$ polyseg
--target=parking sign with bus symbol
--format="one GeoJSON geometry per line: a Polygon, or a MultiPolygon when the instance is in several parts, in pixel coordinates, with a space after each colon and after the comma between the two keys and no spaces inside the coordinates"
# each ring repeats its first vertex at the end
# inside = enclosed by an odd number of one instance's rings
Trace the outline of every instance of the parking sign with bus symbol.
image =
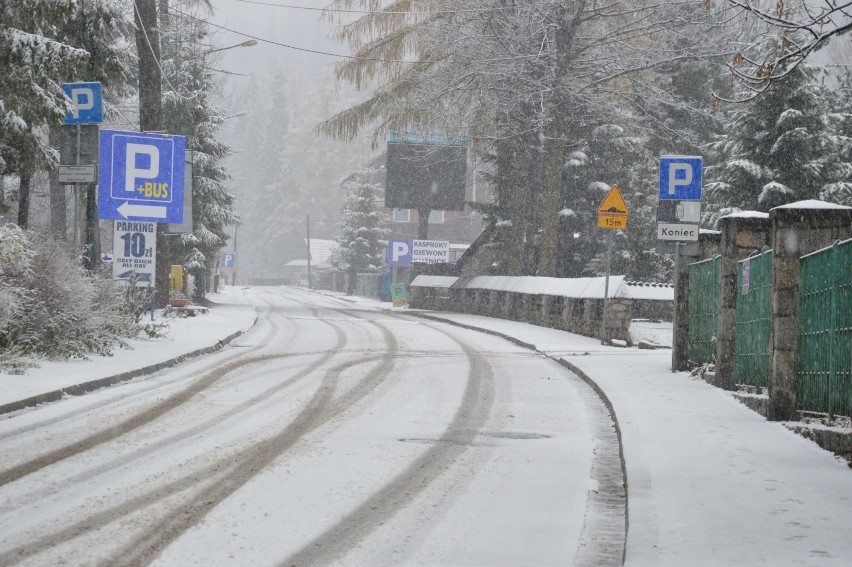
{"type": "Polygon", "coordinates": [[[144,220],[156,222],[181,223],[183,218],[183,189],[185,146],[185,137],[128,132],[101,130],[100,136],[99,193],[99,218],[122,220],[144,220]]]}

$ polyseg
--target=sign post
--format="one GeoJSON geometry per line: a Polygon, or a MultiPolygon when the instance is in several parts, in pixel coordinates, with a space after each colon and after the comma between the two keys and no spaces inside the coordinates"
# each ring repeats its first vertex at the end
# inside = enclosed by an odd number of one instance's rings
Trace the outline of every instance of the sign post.
{"type": "Polygon", "coordinates": [[[91,271],[95,271],[99,264],[100,253],[97,235],[97,219],[94,184],[96,180],[94,176],[94,167],[80,167],[95,164],[98,124],[103,121],[103,110],[101,84],[97,82],[82,82],[62,84],[63,93],[71,100],[60,133],[60,169],[58,181],[75,185],[75,246],[78,242],[77,217],[79,210],[78,185],[83,185],[86,193],[84,266],[91,271]],[[73,171],[66,168],[63,172],[63,166],[74,166],[73,171]]]}
{"type": "MultiPolygon", "coordinates": [[[[619,190],[617,185],[613,185],[598,209],[598,228],[627,230],[627,222],[630,212],[619,190]]],[[[607,253],[605,287],[601,328],[601,344],[607,344],[606,330],[608,301],[609,280],[611,269],[611,260],[613,239],[611,230],[607,235],[607,253]]]]}
{"type": "Polygon", "coordinates": [[[659,198],[657,233],[658,240],[675,241],[674,260],[674,288],[675,286],[672,356],[672,372],[676,372],[678,348],[678,327],[680,303],[678,299],[679,291],[680,242],[698,242],[700,215],[700,202],[702,195],[702,174],[703,159],[698,156],[661,156],[660,161],[659,198]]]}

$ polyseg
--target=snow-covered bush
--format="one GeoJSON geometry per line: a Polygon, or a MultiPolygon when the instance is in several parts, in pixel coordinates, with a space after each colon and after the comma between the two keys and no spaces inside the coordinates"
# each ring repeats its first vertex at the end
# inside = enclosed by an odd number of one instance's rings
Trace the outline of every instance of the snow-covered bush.
{"type": "Polygon", "coordinates": [[[71,253],[56,242],[24,231],[13,225],[0,226],[0,367],[12,369],[20,368],[21,357],[41,357],[50,359],[83,358],[92,353],[109,355],[114,347],[123,345],[125,338],[139,334],[139,316],[130,308],[124,285],[107,278],[89,275],[71,253]]]}

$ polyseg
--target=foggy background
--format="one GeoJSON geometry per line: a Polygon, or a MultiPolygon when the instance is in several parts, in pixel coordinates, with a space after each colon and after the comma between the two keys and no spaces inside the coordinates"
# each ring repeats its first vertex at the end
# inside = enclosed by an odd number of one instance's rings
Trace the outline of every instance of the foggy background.
{"type": "MultiPolygon", "coordinates": [[[[305,49],[333,53],[347,53],[347,48],[328,38],[335,25],[323,19],[320,11],[295,9],[230,0],[213,0],[214,13],[210,18],[213,44],[222,50],[211,55],[210,66],[218,70],[222,88],[221,106],[226,119],[221,138],[234,152],[227,162],[242,224],[235,230],[240,280],[278,277],[283,265],[294,259],[305,258],[304,242],[310,213],[312,239],[334,239],[343,199],[340,181],[381,150],[371,151],[366,141],[344,143],[313,133],[316,124],[367,95],[350,92],[338,92],[333,75],[334,65],[342,58],[296,50],[260,41],[249,47],[228,47],[250,41],[248,37],[221,28],[305,49]]],[[[328,0],[293,0],[292,5],[321,8],[328,4],[328,0]]]]}

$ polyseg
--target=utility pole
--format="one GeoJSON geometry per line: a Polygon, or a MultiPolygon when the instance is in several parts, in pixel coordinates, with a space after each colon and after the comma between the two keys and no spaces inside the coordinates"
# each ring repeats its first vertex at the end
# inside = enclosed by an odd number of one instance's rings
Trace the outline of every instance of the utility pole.
{"type": "Polygon", "coordinates": [[[424,240],[428,240],[428,223],[431,212],[431,209],[424,207],[417,209],[418,213],[418,239],[424,240]]]}
{"type": "Polygon", "coordinates": [[[310,216],[309,212],[306,212],[307,238],[307,269],[308,285],[308,289],[312,289],[311,256],[311,248],[310,225],[310,216]]]}
{"type": "MultiPolygon", "coordinates": [[[[160,38],[157,15],[157,0],[134,0],[134,18],[136,26],[135,38],[139,63],[139,129],[144,132],[163,132],[162,113],[162,92],[160,62],[160,38]]],[[[157,255],[155,273],[156,303],[162,306],[168,304],[169,285],[168,281],[171,261],[169,250],[169,242],[166,237],[167,223],[157,223],[157,255]]]]}

